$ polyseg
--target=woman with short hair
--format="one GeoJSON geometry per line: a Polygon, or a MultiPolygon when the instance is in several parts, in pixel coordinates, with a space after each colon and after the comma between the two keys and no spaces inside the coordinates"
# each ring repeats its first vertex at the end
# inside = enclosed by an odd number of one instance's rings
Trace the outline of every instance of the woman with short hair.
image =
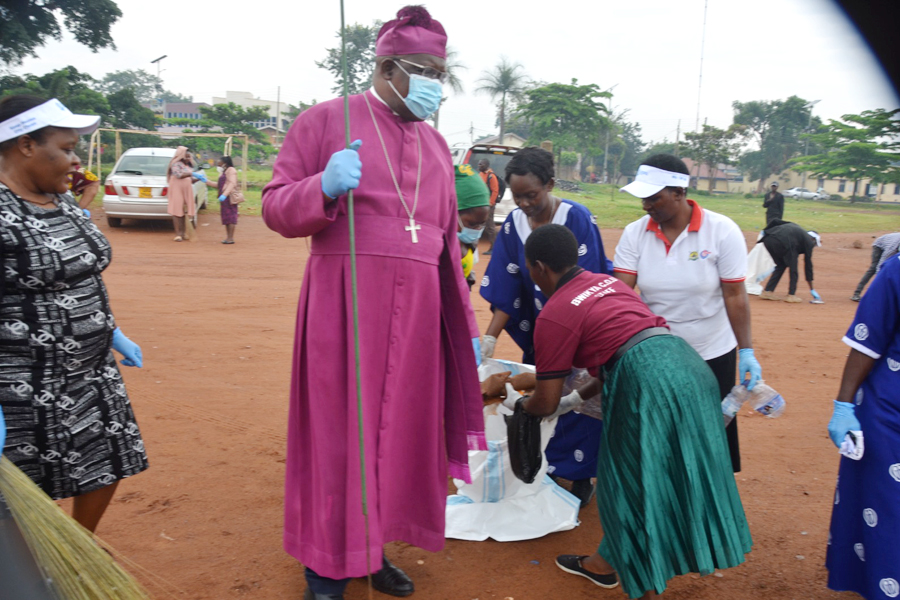
{"type": "MultiPolygon", "coordinates": [[[[483,356],[492,357],[497,338],[504,329],[522,350],[524,364],[534,364],[534,323],[547,299],[535,286],[525,266],[525,242],[535,229],[550,223],[566,226],[578,240],[578,265],[585,270],[596,273],[610,273],[612,265],[607,260],[595,217],[581,204],[554,196],[555,179],[553,154],[541,148],[529,147],[518,150],[506,167],[505,178],[517,207],[508,215],[494,243],[492,256],[481,285],[481,296],[491,304],[493,316],[481,343],[483,356]]],[[[546,451],[551,475],[573,481],[573,493],[586,505],[594,491],[590,479],[596,473],[596,458],[602,423],[590,417],[575,413],[561,415],[546,451]]]]}
{"type": "Polygon", "coordinates": [[[101,274],[111,261],[111,248],[108,241],[67,193],[68,175],[79,162],[74,152],[79,136],[96,130],[99,117],[73,114],[56,99],[48,101],[28,96],[11,96],[0,101],[0,213],[4,222],[0,232],[0,295],[0,405],[6,418],[7,438],[2,452],[53,499],[74,497],[73,517],[90,531],[94,531],[121,480],[148,468],[144,446],[112,349],[123,355],[125,366],[142,367],[141,350],[116,327],[101,274]]]}

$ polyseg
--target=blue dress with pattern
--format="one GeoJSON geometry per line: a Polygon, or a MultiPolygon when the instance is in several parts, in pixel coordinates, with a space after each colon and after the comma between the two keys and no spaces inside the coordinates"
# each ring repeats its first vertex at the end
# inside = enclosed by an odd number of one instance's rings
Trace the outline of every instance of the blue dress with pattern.
{"type": "Polygon", "coordinates": [[[877,361],[856,393],[855,412],[864,435],[864,456],[858,461],[841,456],[825,565],[829,569],[828,588],[840,591],[853,591],[870,600],[883,600],[900,597],[900,465],[900,255],[884,264],[859,306],[854,320],[844,338],[844,342],[877,361]]]}
{"type": "MultiPolygon", "coordinates": [[[[525,214],[518,207],[509,214],[497,236],[490,262],[481,283],[481,296],[491,304],[492,310],[499,309],[510,316],[505,330],[523,351],[523,363],[534,365],[533,329],[536,319],[547,299],[532,281],[525,264],[524,244],[532,230],[525,214]]],[[[584,479],[596,476],[596,465],[602,422],[576,413],[569,413],[559,418],[554,435],[546,449],[550,474],[572,480],[584,479]]],[[[578,242],[578,266],[595,273],[612,273],[612,263],[606,258],[600,233],[595,218],[586,207],[578,203],[562,199],[551,223],[563,225],[572,231],[578,242]]]]}

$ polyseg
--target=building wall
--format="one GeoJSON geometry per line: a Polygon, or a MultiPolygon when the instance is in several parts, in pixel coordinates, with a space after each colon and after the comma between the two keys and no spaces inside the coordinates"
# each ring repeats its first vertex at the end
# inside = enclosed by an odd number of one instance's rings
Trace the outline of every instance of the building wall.
{"type": "MultiPolygon", "coordinates": [[[[243,108],[250,108],[261,107],[266,109],[269,115],[269,120],[261,122],[253,124],[258,128],[276,125],[276,111],[279,110],[279,103],[274,100],[269,100],[256,98],[249,92],[231,91],[227,91],[225,97],[212,97],[213,104],[222,104],[233,103],[243,108]]],[[[290,118],[286,112],[288,106],[287,102],[280,102],[281,122],[281,130],[286,131],[289,127],[291,122],[290,118]]]]}

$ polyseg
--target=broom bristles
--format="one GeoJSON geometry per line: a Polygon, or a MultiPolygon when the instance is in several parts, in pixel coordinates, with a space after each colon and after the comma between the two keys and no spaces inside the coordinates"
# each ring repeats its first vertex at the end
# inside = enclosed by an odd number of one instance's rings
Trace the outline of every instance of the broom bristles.
{"type": "Polygon", "coordinates": [[[98,545],[92,535],[66,513],[6,457],[0,457],[0,490],[5,498],[9,509],[36,561],[46,577],[52,580],[55,589],[64,600],[149,600],[150,596],[109,554],[98,545]]]}

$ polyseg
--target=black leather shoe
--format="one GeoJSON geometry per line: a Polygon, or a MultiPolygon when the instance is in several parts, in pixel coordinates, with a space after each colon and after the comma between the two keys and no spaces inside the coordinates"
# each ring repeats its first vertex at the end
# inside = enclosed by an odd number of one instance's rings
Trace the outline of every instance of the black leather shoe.
{"type": "Polygon", "coordinates": [[[344,600],[344,596],[342,594],[338,595],[323,594],[319,594],[312,592],[308,587],[304,594],[304,600],[344,600]]]}
{"type": "Polygon", "coordinates": [[[384,556],[382,569],[372,574],[372,584],[374,589],[382,593],[398,597],[405,597],[411,595],[414,591],[414,585],[411,579],[400,569],[394,565],[384,556]]]}
{"type": "Polygon", "coordinates": [[[595,492],[595,487],[590,478],[573,481],[571,488],[571,493],[579,499],[581,508],[583,508],[590,504],[590,502],[595,492]]]}

